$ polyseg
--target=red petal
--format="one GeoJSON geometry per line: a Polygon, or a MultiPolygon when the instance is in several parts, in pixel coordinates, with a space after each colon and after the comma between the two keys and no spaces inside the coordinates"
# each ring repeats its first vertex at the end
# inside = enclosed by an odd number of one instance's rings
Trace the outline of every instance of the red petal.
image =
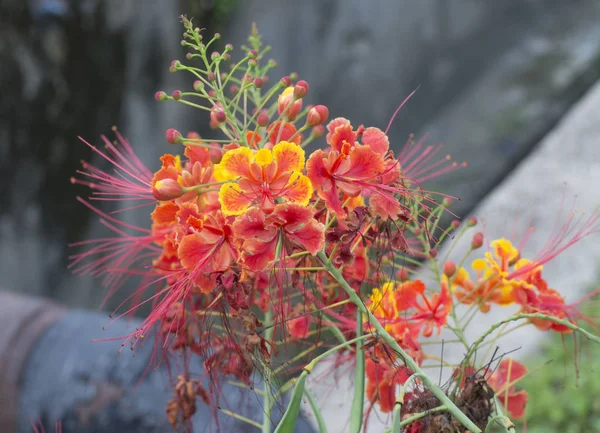
{"type": "MultiPolygon", "coordinates": [[[[528,399],[528,394],[526,390],[522,390],[515,393],[509,395],[507,399],[507,405],[506,409],[510,415],[511,419],[519,419],[525,416],[525,412],[526,406],[528,399]]],[[[504,406],[504,398],[499,395],[499,399],[504,406]]]]}
{"type": "Polygon", "coordinates": [[[264,241],[272,239],[274,230],[265,226],[265,214],[259,207],[252,207],[246,211],[246,213],[237,218],[233,225],[233,229],[238,238],[243,239],[257,238],[264,241]]]}
{"type": "Polygon", "coordinates": [[[351,167],[344,175],[344,177],[355,179],[369,179],[373,178],[385,170],[384,162],[382,156],[374,151],[368,146],[356,146],[350,154],[351,167]]]}
{"type": "Polygon", "coordinates": [[[312,219],[292,234],[288,233],[289,239],[295,242],[303,247],[312,254],[315,255],[324,248],[324,225],[312,219]]]}
{"type": "Polygon", "coordinates": [[[378,153],[383,156],[389,149],[389,140],[385,133],[378,128],[374,127],[370,127],[365,129],[362,136],[361,140],[364,145],[369,145],[373,151],[378,153]]]}
{"type": "Polygon", "coordinates": [[[183,267],[187,269],[189,272],[193,272],[197,268],[203,268],[209,261],[214,249],[214,245],[205,243],[203,239],[196,234],[191,234],[183,237],[183,238],[179,245],[177,253],[183,267]]]}
{"type": "Polygon", "coordinates": [[[262,242],[256,239],[250,239],[244,242],[243,249],[244,247],[243,262],[251,271],[263,271],[267,266],[269,261],[275,260],[276,238],[271,241],[269,242],[262,242]]]}
{"type": "Polygon", "coordinates": [[[338,117],[338,118],[333,119],[328,123],[327,127],[328,133],[326,136],[326,140],[331,146],[331,139],[333,134],[338,126],[343,125],[350,125],[350,121],[349,120],[342,117],[338,117]]]}

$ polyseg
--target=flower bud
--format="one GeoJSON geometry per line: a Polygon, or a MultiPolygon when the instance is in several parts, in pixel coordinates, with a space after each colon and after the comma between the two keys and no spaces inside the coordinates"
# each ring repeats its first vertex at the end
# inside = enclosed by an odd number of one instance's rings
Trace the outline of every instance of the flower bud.
{"type": "Polygon", "coordinates": [[[438,254],[438,250],[434,248],[431,248],[429,252],[430,258],[436,259],[434,258],[436,258],[438,254]]]}
{"type": "Polygon", "coordinates": [[[214,34],[214,39],[217,40],[221,38],[220,32],[219,34],[218,32],[214,34]]]}
{"type": "Polygon", "coordinates": [[[287,87],[282,93],[279,97],[278,102],[278,114],[287,116],[291,120],[295,119],[298,114],[302,108],[302,99],[294,100],[293,87],[287,87]]]}
{"type": "Polygon", "coordinates": [[[329,114],[328,108],[323,105],[317,105],[309,110],[307,117],[307,124],[310,126],[314,126],[321,125],[327,121],[329,114]]]}
{"type": "Polygon", "coordinates": [[[471,249],[476,249],[480,248],[483,244],[483,242],[484,236],[482,232],[478,232],[473,235],[473,236],[471,244],[471,249]]]}
{"type": "Polygon", "coordinates": [[[450,207],[452,204],[452,199],[448,197],[445,197],[442,202],[443,206],[446,207],[450,207]]]}
{"type": "Polygon", "coordinates": [[[230,86],[230,92],[233,94],[237,94],[239,91],[239,86],[236,84],[234,84],[230,86]]]}
{"type": "Polygon", "coordinates": [[[217,51],[215,51],[211,53],[211,60],[213,61],[217,60],[220,56],[220,53],[217,51]]]}
{"type": "Polygon", "coordinates": [[[296,72],[292,72],[289,76],[292,81],[294,81],[298,80],[298,73],[296,72]]]}
{"type": "Polygon", "coordinates": [[[187,60],[192,60],[193,58],[193,54],[191,53],[187,53],[185,57],[186,57],[187,60]]]}
{"type": "Polygon", "coordinates": [[[410,276],[409,275],[408,271],[406,268],[402,268],[396,272],[396,276],[399,281],[403,282],[408,281],[410,276]]]}
{"type": "Polygon", "coordinates": [[[313,137],[317,138],[323,136],[325,132],[325,129],[323,125],[318,125],[314,127],[313,128],[311,134],[313,137]]]}
{"type": "Polygon", "coordinates": [[[453,276],[456,272],[457,268],[456,264],[452,261],[449,260],[444,263],[443,268],[443,273],[449,278],[453,276]]]}
{"type": "Polygon", "coordinates": [[[167,93],[163,91],[159,91],[155,93],[155,99],[157,102],[166,101],[168,98],[167,93]]]}
{"type": "Polygon", "coordinates": [[[187,133],[186,138],[190,139],[197,140],[201,138],[200,134],[194,131],[191,131],[187,133]]]}
{"type": "Polygon", "coordinates": [[[175,180],[170,178],[169,178],[156,181],[153,187],[153,194],[156,200],[162,201],[166,201],[175,199],[181,197],[184,193],[182,185],[175,180]]]}
{"type": "Polygon", "coordinates": [[[290,86],[292,82],[289,76],[284,76],[280,81],[280,86],[286,88],[290,86]]]}
{"type": "Polygon", "coordinates": [[[182,135],[178,130],[171,128],[169,128],[166,132],[166,139],[167,143],[172,144],[176,144],[180,143],[182,139],[182,135]]]}
{"type": "Polygon", "coordinates": [[[255,50],[250,50],[248,55],[249,55],[250,60],[251,59],[256,59],[258,55],[257,51],[255,50]]]}
{"type": "Polygon", "coordinates": [[[477,225],[478,221],[476,217],[474,216],[473,216],[467,219],[467,227],[473,227],[477,225]]]}
{"type": "Polygon", "coordinates": [[[171,95],[173,99],[177,101],[181,99],[182,98],[182,94],[181,90],[174,90],[171,95]]]}
{"type": "Polygon", "coordinates": [[[294,96],[297,98],[302,98],[308,93],[309,87],[308,83],[303,80],[299,80],[294,87],[294,96]]]}
{"type": "Polygon", "coordinates": [[[256,67],[258,63],[257,62],[257,61],[253,59],[249,59],[251,60],[248,60],[248,65],[251,67],[256,67]]]}
{"type": "Polygon", "coordinates": [[[196,92],[202,92],[204,88],[204,83],[200,80],[195,80],[193,84],[193,87],[196,92]]]}
{"type": "Polygon", "coordinates": [[[225,61],[229,62],[231,59],[231,55],[227,53],[224,53],[222,57],[224,61],[225,61]]]}
{"type": "Polygon", "coordinates": [[[222,149],[221,149],[217,143],[213,143],[213,147],[210,151],[209,153],[211,162],[214,164],[217,164],[221,161],[223,153],[222,149]]]}
{"type": "Polygon", "coordinates": [[[218,123],[222,123],[226,121],[226,114],[222,108],[215,108],[210,112],[211,121],[218,123]]]}
{"type": "Polygon", "coordinates": [[[224,53],[227,53],[233,51],[233,45],[231,43],[227,43],[225,46],[224,53]]]}
{"type": "Polygon", "coordinates": [[[266,127],[269,123],[270,120],[268,114],[267,110],[262,110],[260,114],[257,117],[257,121],[258,125],[262,127],[266,127]]]}
{"type": "Polygon", "coordinates": [[[451,227],[456,230],[457,229],[460,227],[460,221],[458,220],[453,220],[451,223],[451,227]]]}
{"type": "Polygon", "coordinates": [[[261,88],[262,88],[264,84],[264,80],[262,78],[258,77],[253,80],[253,82],[255,87],[260,89],[261,88]]]}
{"type": "Polygon", "coordinates": [[[207,76],[208,80],[212,82],[215,81],[216,77],[216,74],[212,71],[207,74],[207,76]]]}

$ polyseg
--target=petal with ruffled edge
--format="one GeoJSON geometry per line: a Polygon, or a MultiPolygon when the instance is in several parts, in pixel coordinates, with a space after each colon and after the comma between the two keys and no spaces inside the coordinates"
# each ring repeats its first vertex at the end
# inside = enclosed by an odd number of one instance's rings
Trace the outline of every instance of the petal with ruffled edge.
{"type": "Polygon", "coordinates": [[[327,128],[328,134],[326,135],[326,139],[327,143],[331,145],[331,139],[333,134],[338,126],[345,125],[350,125],[350,121],[347,119],[342,117],[338,117],[338,118],[333,119],[327,124],[327,128]]]}
{"type": "Polygon", "coordinates": [[[265,214],[259,207],[252,207],[245,213],[235,220],[233,227],[234,232],[239,239],[245,240],[254,238],[263,241],[270,241],[276,233],[276,231],[272,225],[267,226],[265,219],[265,214]]]}
{"type": "Polygon", "coordinates": [[[362,135],[361,140],[364,145],[369,145],[372,150],[383,156],[389,149],[389,140],[385,133],[378,128],[374,127],[370,127],[365,129],[362,135]]]}
{"type": "Polygon", "coordinates": [[[392,195],[374,194],[369,200],[369,206],[371,211],[374,216],[378,216],[385,220],[389,219],[396,220],[401,210],[400,204],[397,198],[392,195]]]}
{"type": "Polygon", "coordinates": [[[167,225],[172,224],[177,222],[176,215],[179,210],[179,206],[172,202],[159,202],[155,209],[151,214],[151,216],[153,223],[161,225],[167,225]]]}
{"type": "Polygon", "coordinates": [[[343,173],[343,176],[347,178],[358,179],[370,179],[385,171],[385,167],[383,159],[381,155],[375,152],[368,146],[356,146],[349,155],[350,161],[350,167],[347,172],[343,173]]]}
{"type": "Polygon", "coordinates": [[[281,141],[273,147],[272,153],[273,155],[273,160],[277,163],[278,173],[283,173],[291,171],[300,171],[304,168],[305,160],[305,151],[299,145],[285,141],[281,141]]]}
{"type": "Polygon", "coordinates": [[[275,260],[275,252],[277,244],[277,237],[274,237],[272,241],[267,242],[263,242],[257,239],[250,239],[244,242],[243,248],[242,261],[247,268],[253,271],[261,271],[265,269],[270,261],[275,260]]]}
{"type": "Polygon", "coordinates": [[[215,245],[206,243],[201,237],[196,234],[191,234],[183,237],[179,245],[177,254],[183,267],[191,273],[197,268],[203,268],[208,264],[214,252],[215,245]]]}
{"type": "Polygon", "coordinates": [[[251,200],[244,193],[237,183],[230,182],[222,185],[219,192],[219,201],[221,204],[222,213],[228,216],[233,215],[239,215],[245,212],[251,204],[251,200]]]}
{"type": "Polygon", "coordinates": [[[233,149],[225,152],[220,163],[216,165],[213,175],[217,181],[231,180],[240,177],[250,177],[250,165],[255,159],[254,153],[251,149],[244,147],[233,149]]]}

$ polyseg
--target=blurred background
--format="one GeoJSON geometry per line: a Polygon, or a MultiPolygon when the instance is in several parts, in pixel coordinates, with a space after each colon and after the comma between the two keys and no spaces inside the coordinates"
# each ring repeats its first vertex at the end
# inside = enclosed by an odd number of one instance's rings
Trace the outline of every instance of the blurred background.
{"type": "MultiPolygon", "coordinates": [[[[395,109],[415,88],[419,90],[395,119],[389,134],[394,150],[399,150],[410,133],[428,134],[428,142],[446,142],[445,151],[456,161],[469,164],[428,186],[460,198],[453,211],[463,217],[503,180],[600,77],[600,3],[596,0],[303,0],[0,0],[0,289],[52,298],[69,306],[96,309],[106,295],[95,280],[73,277],[67,270],[69,243],[103,234],[92,213],[77,202],[74,196],[87,193],[69,182],[81,159],[94,158],[76,136],[82,136],[95,145],[116,124],[151,170],[157,168],[159,156],[167,151],[163,132],[169,127],[206,134],[206,120],[198,111],[172,103],[158,104],[153,97],[155,91],[191,88],[192,79],[182,73],[168,74],[170,61],[184,58],[178,15],[185,13],[209,34],[219,31],[235,48],[244,42],[254,21],[279,64],[279,77],[295,71],[310,84],[309,102],[328,105],[331,113],[352,119],[353,123],[385,129],[395,109]]],[[[135,225],[148,225],[147,213],[129,216],[135,225]]],[[[104,307],[109,311],[121,301],[117,296],[104,307]]]]}

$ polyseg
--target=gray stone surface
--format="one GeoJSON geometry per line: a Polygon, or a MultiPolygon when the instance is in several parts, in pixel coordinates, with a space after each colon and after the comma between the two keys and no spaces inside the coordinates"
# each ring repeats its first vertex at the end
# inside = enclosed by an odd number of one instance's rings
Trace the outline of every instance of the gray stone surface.
{"type": "MultiPolygon", "coordinates": [[[[510,176],[500,184],[478,205],[473,214],[485,223],[485,229],[491,239],[501,237],[521,239],[531,223],[536,228],[523,250],[523,257],[532,257],[542,249],[556,228],[561,211],[563,219],[569,211],[590,212],[600,206],[600,147],[599,143],[600,129],[600,83],[597,83],[586,95],[515,169],[510,176]]],[[[550,286],[560,291],[570,303],[577,300],[591,288],[600,285],[600,223],[596,222],[597,232],[570,248],[544,267],[543,274],[550,286]]],[[[320,402],[331,433],[344,432],[349,418],[352,372],[333,377],[323,374],[328,368],[321,365],[309,382],[313,395],[321,396],[320,402]]],[[[497,341],[501,352],[520,349],[511,356],[518,359],[534,352],[545,334],[526,326],[497,341]]],[[[492,324],[510,315],[514,308],[494,306],[488,314],[479,316],[467,332],[468,341],[473,342],[492,324]]],[[[460,362],[464,353],[462,346],[446,344],[443,357],[449,362],[460,362]]],[[[469,248],[471,239],[467,236],[458,242],[450,257],[458,262],[469,248]]],[[[370,429],[379,432],[385,418],[372,415],[370,429]]],[[[451,333],[443,333],[443,338],[450,339],[451,333]]],[[[440,257],[444,257],[447,247],[440,252],[440,257]]],[[[540,364],[548,360],[540,358],[540,364]]]]}

